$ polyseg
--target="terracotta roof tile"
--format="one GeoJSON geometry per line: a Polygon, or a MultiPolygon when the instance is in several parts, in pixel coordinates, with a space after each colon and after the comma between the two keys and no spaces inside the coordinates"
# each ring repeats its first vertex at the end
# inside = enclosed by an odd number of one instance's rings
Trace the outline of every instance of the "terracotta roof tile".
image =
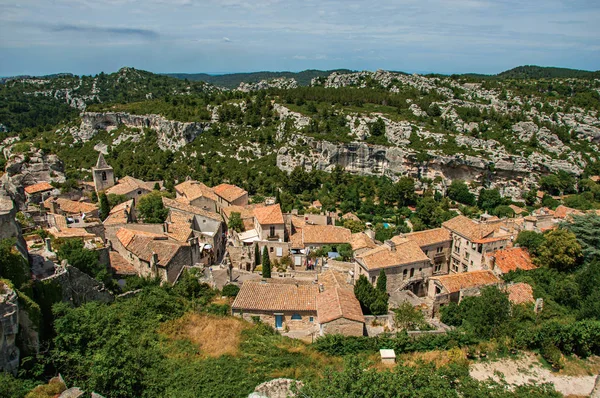
{"type": "Polygon", "coordinates": [[[132,199],[115,206],[110,212],[109,215],[103,222],[104,225],[108,225],[125,224],[128,222],[128,218],[125,212],[126,210],[130,212],[134,210],[132,209],[134,200],[132,199]]]}
{"type": "Polygon", "coordinates": [[[451,238],[449,230],[445,228],[436,228],[412,233],[403,235],[405,238],[414,241],[419,247],[423,247],[431,245],[438,244],[445,242],[450,242],[451,238]]]}
{"type": "Polygon", "coordinates": [[[44,205],[46,209],[50,209],[50,203],[55,200],[61,210],[69,214],[89,213],[98,210],[98,206],[94,204],[85,202],[74,201],[62,198],[56,198],[50,197],[44,201],[44,205]]]}
{"type": "Polygon", "coordinates": [[[449,293],[456,293],[463,289],[495,284],[499,283],[500,279],[496,277],[492,271],[486,270],[481,270],[477,271],[447,275],[430,277],[432,278],[429,279],[438,281],[445,289],[449,293]]]}
{"type": "Polygon", "coordinates": [[[523,248],[514,247],[496,251],[492,253],[486,254],[486,257],[490,259],[497,268],[503,273],[507,273],[518,269],[527,270],[531,270],[536,268],[533,264],[530,256],[527,250],[523,248]]]}
{"type": "Polygon", "coordinates": [[[59,230],[55,227],[52,227],[47,230],[49,234],[50,234],[56,238],[80,238],[87,239],[96,237],[96,235],[88,232],[83,228],[67,228],[59,230]]]}
{"type": "Polygon", "coordinates": [[[354,286],[347,283],[348,278],[342,272],[330,269],[318,275],[318,283],[323,285],[326,290],[336,288],[348,289],[353,290],[354,286]]]}
{"type": "Polygon", "coordinates": [[[527,210],[521,207],[512,204],[508,206],[515,212],[515,214],[519,215],[527,211],[527,210]]]}
{"type": "Polygon", "coordinates": [[[373,249],[377,247],[377,245],[373,239],[363,232],[359,232],[361,233],[356,233],[352,234],[351,241],[352,250],[355,251],[362,249],[373,249]]]}
{"type": "Polygon", "coordinates": [[[350,212],[349,212],[345,214],[341,217],[344,220],[350,220],[357,221],[361,221],[359,217],[354,214],[350,212]]]}
{"type": "Polygon", "coordinates": [[[357,256],[368,270],[393,267],[415,263],[429,261],[429,259],[415,242],[405,238],[395,237],[391,240],[395,245],[395,250],[392,250],[388,244],[384,244],[376,248],[357,256]]]}
{"type": "Polygon", "coordinates": [[[317,314],[319,324],[327,323],[342,318],[353,320],[359,322],[364,323],[364,317],[359,302],[352,291],[335,287],[337,288],[329,289],[317,295],[317,314]]]}
{"type": "Polygon", "coordinates": [[[498,223],[488,224],[475,221],[467,217],[461,215],[453,218],[443,223],[443,227],[468,239],[473,241],[485,238],[494,233],[500,226],[498,223]]]}
{"type": "Polygon", "coordinates": [[[302,228],[303,240],[303,245],[320,244],[335,244],[350,243],[352,239],[352,235],[349,229],[341,227],[329,225],[306,225],[302,228]]]}
{"type": "Polygon", "coordinates": [[[247,191],[241,188],[234,185],[228,184],[221,184],[213,188],[213,190],[216,195],[221,197],[230,203],[238,199],[247,194],[247,191]]]}
{"type": "Polygon", "coordinates": [[[584,212],[583,212],[579,210],[567,207],[563,205],[559,205],[555,210],[554,215],[556,218],[565,219],[567,216],[572,215],[584,215],[584,212]]]}
{"type": "Polygon", "coordinates": [[[133,275],[137,274],[136,269],[116,251],[110,251],[109,254],[110,260],[110,264],[111,268],[115,274],[120,275],[133,275]]]}
{"type": "Polygon", "coordinates": [[[183,246],[187,246],[181,243],[167,240],[165,236],[159,237],[151,236],[137,234],[133,236],[130,242],[125,248],[136,256],[145,261],[150,262],[153,253],[156,253],[158,257],[158,265],[166,267],[183,246]]]}
{"type": "Polygon", "coordinates": [[[175,186],[176,192],[186,198],[188,202],[192,201],[201,197],[205,197],[211,200],[216,202],[218,199],[214,192],[211,188],[200,182],[189,180],[175,186]]]}
{"type": "Polygon", "coordinates": [[[47,191],[52,190],[55,188],[47,182],[43,181],[26,187],[24,189],[25,192],[30,195],[35,193],[47,191]]]}
{"type": "Polygon", "coordinates": [[[232,309],[247,310],[272,311],[316,311],[316,299],[318,292],[318,287],[314,285],[279,284],[277,283],[246,281],[242,286],[232,305],[232,309]]]}
{"type": "Polygon", "coordinates": [[[259,224],[263,225],[274,224],[284,224],[283,213],[282,215],[280,204],[256,208],[254,210],[254,215],[259,224]]]}
{"type": "Polygon", "coordinates": [[[182,202],[164,197],[162,197],[163,204],[166,208],[173,209],[196,215],[198,215],[218,221],[223,221],[222,216],[217,213],[205,210],[199,207],[183,203],[182,202]]]}
{"type": "Polygon", "coordinates": [[[164,237],[164,235],[155,233],[125,228],[121,228],[117,231],[116,236],[117,238],[124,247],[127,247],[130,243],[135,235],[143,235],[151,237],[164,237]]]}
{"type": "Polygon", "coordinates": [[[505,289],[509,295],[510,302],[514,304],[518,304],[531,303],[535,301],[533,294],[533,290],[530,284],[524,283],[514,283],[516,284],[508,285],[505,289]]]}
{"type": "Polygon", "coordinates": [[[139,190],[144,190],[149,192],[153,191],[155,183],[162,185],[162,181],[153,181],[147,182],[128,176],[126,176],[120,179],[119,179],[117,184],[111,187],[106,190],[106,194],[126,195],[134,191],[139,190]]]}

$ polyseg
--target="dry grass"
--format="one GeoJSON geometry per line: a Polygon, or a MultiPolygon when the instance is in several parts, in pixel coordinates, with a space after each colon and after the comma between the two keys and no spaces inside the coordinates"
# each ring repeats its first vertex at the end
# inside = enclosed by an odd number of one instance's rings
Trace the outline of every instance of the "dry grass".
{"type": "Polygon", "coordinates": [[[600,356],[592,356],[585,359],[576,358],[575,356],[570,357],[566,355],[565,360],[565,367],[558,373],[563,375],[572,376],[589,376],[596,375],[600,374],[600,356]]]}
{"type": "Polygon", "coordinates": [[[231,305],[233,302],[233,298],[221,296],[217,296],[219,297],[215,297],[211,302],[211,303],[221,305],[228,304],[226,305],[231,305]]]}
{"type": "MultiPolygon", "coordinates": [[[[450,350],[435,350],[423,352],[414,352],[397,355],[397,362],[401,362],[408,366],[417,366],[421,363],[432,363],[437,367],[442,367],[452,363],[467,363],[466,350],[464,349],[455,348],[450,350]]],[[[380,361],[379,354],[376,358],[380,361]]]]}
{"type": "Polygon", "coordinates": [[[159,332],[169,338],[175,340],[188,340],[199,347],[202,355],[210,357],[218,357],[224,355],[238,355],[242,331],[251,327],[250,324],[240,319],[232,317],[221,317],[205,314],[189,313],[176,320],[167,322],[160,327],[159,332]]]}

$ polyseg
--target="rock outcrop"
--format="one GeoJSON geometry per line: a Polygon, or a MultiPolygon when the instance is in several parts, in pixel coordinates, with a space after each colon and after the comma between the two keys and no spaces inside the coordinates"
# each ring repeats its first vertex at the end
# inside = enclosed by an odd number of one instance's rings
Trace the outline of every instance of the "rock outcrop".
{"type": "Polygon", "coordinates": [[[16,292],[0,281],[0,371],[16,374],[19,365],[20,353],[16,342],[19,329],[19,312],[18,297],[16,292]]]}
{"type": "Polygon", "coordinates": [[[255,388],[254,392],[249,395],[248,398],[288,398],[296,396],[296,390],[302,388],[304,384],[300,381],[291,379],[281,378],[268,381],[261,384],[255,388]]]}
{"type": "Polygon", "coordinates": [[[247,92],[262,90],[273,88],[282,89],[290,89],[297,88],[298,84],[296,80],[292,78],[286,78],[282,77],[268,80],[262,80],[255,83],[251,83],[241,82],[237,89],[238,91],[247,92]]]}
{"type": "Polygon", "coordinates": [[[136,115],[120,112],[108,112],[104,113],[88,112],[81,113],[81,126],[77,129],[72,129],[71,132],[76,141],[87,142],[98,133],[99,130],[105,130],[110,131],[121,126],[138,129],[142,133],[143,129],[149,129],[154,130],[157,134],[157,143],[162,150],[177,150],[191,142],[209,126],[209,123],[191,122],[182,122],[169,120],[159,115],[152,114],[146,115],[136,115]]]}

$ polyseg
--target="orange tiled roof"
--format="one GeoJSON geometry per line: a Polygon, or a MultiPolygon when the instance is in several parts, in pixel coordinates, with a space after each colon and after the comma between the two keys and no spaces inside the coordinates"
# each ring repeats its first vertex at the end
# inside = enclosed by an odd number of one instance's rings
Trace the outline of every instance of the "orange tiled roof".
{"type": "Polygon", "coordinates": [[[451,241],[450,233],[448,229],[444,228],[436,228],[412,233],[403,235],[404,237],[417,243],[418,247],[423,247],[431,245],[438,244],[451,241]]]}
{"type": "Polygon", "coordinates": [[[107,225],[126,224],[128,220],[125,212],[126,210],[130,212],[132,211],[133,203],[133,199],[131,199],[115,206],[110,212],[108,217],[103,221],[103,225],[107,225]]]}
{"type": "Polygon", "coordinates": [[[168,226],[168,230],[166,234],[169,237],[177,241],[182,242],[186,242],[192,237],[193,233],[192,229],[188,226],[181,224],[172,224],[168,226]]]}
{"type": "Polygon", "coordinates": [[[519,215],[527,211],[527,210],[521,207],[517,206],[513,204],[509,205],[509,206],[515,213],[515,214],[519,215]]]}
{"type": "Polygon", "coordinates": [[[360,304],[351,290],[343,289],[335,287],[317,295],[317,314],[319,324],[323,324],[342,318],[364,323],[364,316],[362,312],[360,304]]]}
{"type": "Polygon", "coordinates": [[[120,275],[133,275],[137,274],[136,269],[123,258],[118,252],[114,251],[110,251],[109,254],[110,260],[110,264],[111,268],[115,274],[120,275]]]}
{"type": "Polygon", "coordinates": [[[460,273],[448,275],[431,277],[430,279],[438,281],[448,293],[456,293],[463,289],[495,284],[499,283],[500,279],[496,277],[492,271],[486,270],[479,270],[464,273],[460,273]]]}
{"type": "Polygon", "coordinates": [[[121,228],[117,231],[116,236],[117,238],[124,247],[126,247],[130,244],[133,239],[135,235],[143,235],[151,237],[164,237],[164,235],[144,231],[136,230],[125,228],[121,228]]]}
{"type": "Polygon", "coordinates": [[[303,249],[304,247],[302,237],[302,232],[296,232],[295,234],[291,235],[289,239],[290,243],[290,248],[295,249],[303,249]]]}
{"type": "Polygon", "coordinates": [[[505,289],[508,293],[510,302],[514,304],[518,304],[531,303],[535,301],[533,294],[533,290],[530,284],[524,283],[516,283],[506,287],[505,289]]]}
{"type": "Polygon", "coordinates": [[[383,268],[387,268],[421,262],[429,261],[429,259],[415,242],[406,238],[394,237],[392,240],[396,246],[394,251],[386,244],[380,246],[358,256],[364,265],[369,270],[373,270],[383,268]]]}
{"type": "Polygon", "coordinates": [[[288,284],[282,284],[265,282],[245,281],[242,286],[232,305],[232,309],[266,311],[316,311],[316,299],[318,292],[318,288],[316,285],[288,284]]]}
{"type": "Polygon", "coordinates": [[[228,184],[223,183],[213,188],[214,193],[221,197],[230,203],[238,199],[247,194],[247,191],[241,188],[234,185],[228,184]]]}
{"type": "Polygon", "coordinates": [[[128,176],[126,176],[120,179],[119,179],[117,184],[111,187],[106,190],[106,194],[126,195],[134,191],[139,190],[152,192],[156,183],[162,184],[162,181],[153,181],[147,182],[128,176]]]}
{"type": "Polygon", "coordinates": [[[579,210],[567,207],[563,205],[559,205],[555,210],[553,215],[557,218],[564,219],[568,216],[571,215],[584,215],[584,212],[583,212],[579,210]]]}
{"type": "Polygon", "coordinates": [[[591,176],[590,179],[591,180],[595,182],[600,182],[600,176],[596,175],[595,176],[591,176]]]}
{"type": "Polygon", "coordinates": [[[345,214],[341,217],[344,220],[350,220],[357,221],[361,221],[359,217],[354,214],[350,212],[349,212],[345,214]]]}
{"type": "Polygon", "coordinates": [[[477,222],[467,217],[460,215],[445,222],[441,225],[449,230],[462,236],[472,241],[478,240],[487,237],[496,231],[499,227],[498,223],[489,224],[477,222]]]}
{"type": "Polygon", "coordinates": [[[44,201],[44,205],[46,209],[50,209],[50,203],[55,200],[61,210],[67,213],[75,214],[84,213],[88,213],[93,212],[98,210],[98,206],[94,204],[85,202],[73,201],[68,199],[60,198],[56,198],[50,197],[44,201]]]}
{"type": "Polygon", "coordinates": [[[254,210],[254,215],[259,224],[263,225],[274,224],[283,224],[284,222],[283,216],[280,205],[277,204],[269,206],[256,208],[254,210]]]}
{"type": "Polygon", "coordinates": [[[348,284],[347,280],[348,278],[342,272],[331,269],[317,275],[318,279],[318,283],[323,285],[326,290],[334,288],[338,288],[347,289],[353,290],[353,285],[348,284]]]}
{"type": "Polygon", "coordinates": [[[218,200],[217,197],[211,188],[200,182],[189,180],[175,186],[176,192],[185,197],[188,201],[192,201],[201,197],[205,197],[216,202],[218,200]]]}
{"type": "Polygon", "coordinates": [[[352,234],[351,241],[352,250],[354,251],[362,249],[373,249],[377,247],[377,245],[374,240],[369,237],[368,235],[363,232],[359,232],[361,233],[356,233],[352,234]]]}
{"type": "Polygon", "coordinates": [[[57,238],[80,238],[87,239],[96,237],[96,235],[88,232],[83,228],[70,228],[60,229],[60,230],[55,227],[50,227],[52,228],[47,229],[48,233],[57,238]]]}
{"type": "Polygon", "coordinates": [[[25,192],[30,195],[35,193],[42,192],[55,189],[54,188],[54,187],[47,182],[43,181],[26,187],[24,189],[25,192]]]}
{"type": "Polygon", "coordinates": [[[139,258],[147,262],[151,262],[152,254],[156,253],[158,257],[158,265],[166,267],[184,245],[182,243],[166,240],[166,237],[156,237],[138,234],[133,236],[126,248],[129,251],[139,258]]]}
{"type": "Polygon", "coordinates": [[[183,203],[182,202],[164,197],[162,197],[163,204],[166,208],[173,209],[196,215],[198,215],[218,221],[222,221],[222,217],[217,213],[205,210],[199,207],[183,203]]]}
{"type": "Polygon", "coordinates": [[[304,245],[317,244],[333,244],[350,243],[352,239],[352,235],[349,229],[341,227],[329,225],[306,225],[302,228],[303,240],[304,245]]]}
{"type": "Polygon", "coordinates": [[[523,248],[514,247],[501,250],[498,250],[492,253],[486,254],[486,257],[492,259],[494,266],[498,268],[503,273],[507,273],[518,269],[527,270],[535,269],[536,268],[533,264],[530,256],[527,250],[523,248]]]}

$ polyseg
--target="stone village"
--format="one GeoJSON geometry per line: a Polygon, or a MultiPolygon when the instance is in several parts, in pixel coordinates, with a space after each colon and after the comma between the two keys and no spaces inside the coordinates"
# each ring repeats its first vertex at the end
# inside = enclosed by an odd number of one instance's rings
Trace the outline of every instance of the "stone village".
{"type": "MultiPolygon", "coordinates": [[[[16,248],[30,262],[32,278],[41,280],[56,279],[62,286],[64,300],[75,302],[90,300],[112,301],[114,297],[97,281],[63,261],[60,265],[51,242],[56,239],[83,241],[86,248],[97,251],[102,264],[121,282],[128,276],[156,277],[166,284],[176,284],[185,269],[196,268],[204,281],[219,290],[230,283],[241,288],[231,305],[232,314],[253,322],[262,322],[291,337],[311,340],[326,334],[369,336],[398,329],[392,311],[407,302],[422,311],[432,329],[421,333],[443,333],[450,328],[439,321],[439,307],[478,294],[480,287],[494,285],[506,290],[512,303],[528,303],[537,310],[544,304],[535,297],[531,286],[525,283],[505,284],[499,276],[516,269],[529,270],[535,267],[526,249],[512,245],[519,231],[545,231],[581,212],[561,205],[554,211],[543,207],[524,217],[519,215],[520,207],[514,206],[516,217],[503,219],[485,214],[476,220],[460,215],[445,222],[439,228],[397,235],[383,242],[377,241],[373,230],[355,233],[341,226],[345,220],[361,221],[352,213],[342,215],[325,211],[317,200],[308,214],[284,213],[274,198],[268,198],[262,203],[250,203],[248,192],[237,186],[225,183],[212,187],[189,179],[175,185],[175,199],[162,196],[162,204],[168,212],[164,223],[146,223],[138,219],[137,205],[140,198],[154,191],[164,190],[162,181],[147,182],[128,176],[116,180],[113,169],[100,154],[92,170],[93,182],[80,182],[79,190],[62,194],[50,184],[54,172],[47,167],[24,178],[4,179],[0,197],[0,239],[16,238],[16,248]],[[354,292],[355,284],[363,278],[375,287],[384,274],[388,310],[381,315],[365,314],[354,292]],[[90,200],[91,195],[103,193],[121,195],[125,201],[113,207],[102,222],[99,217],[99,207],[90,200]],[[23,236],[20,224],[14,220],[18,210],[31,219],[36,228],[43,228],[49,237],[43,240],[37,235],[23,236]],[[273,266],[270,277],[262,273],[265,256],[273,266]],[[229,227],[233,218],[241,223],[239,231],[229,227]],[[8,189],[18,194],[9,196],[8,189]]],[[[27,315],[19,310],[15,293],[7,286],[0,286],[0,369],[16,371],[19,361],[19,352],[15,340],[20,327],[27,327],[27,315]]],[[[29,336],[35,345],[36,336],[33,331],[29,336]]]]}

